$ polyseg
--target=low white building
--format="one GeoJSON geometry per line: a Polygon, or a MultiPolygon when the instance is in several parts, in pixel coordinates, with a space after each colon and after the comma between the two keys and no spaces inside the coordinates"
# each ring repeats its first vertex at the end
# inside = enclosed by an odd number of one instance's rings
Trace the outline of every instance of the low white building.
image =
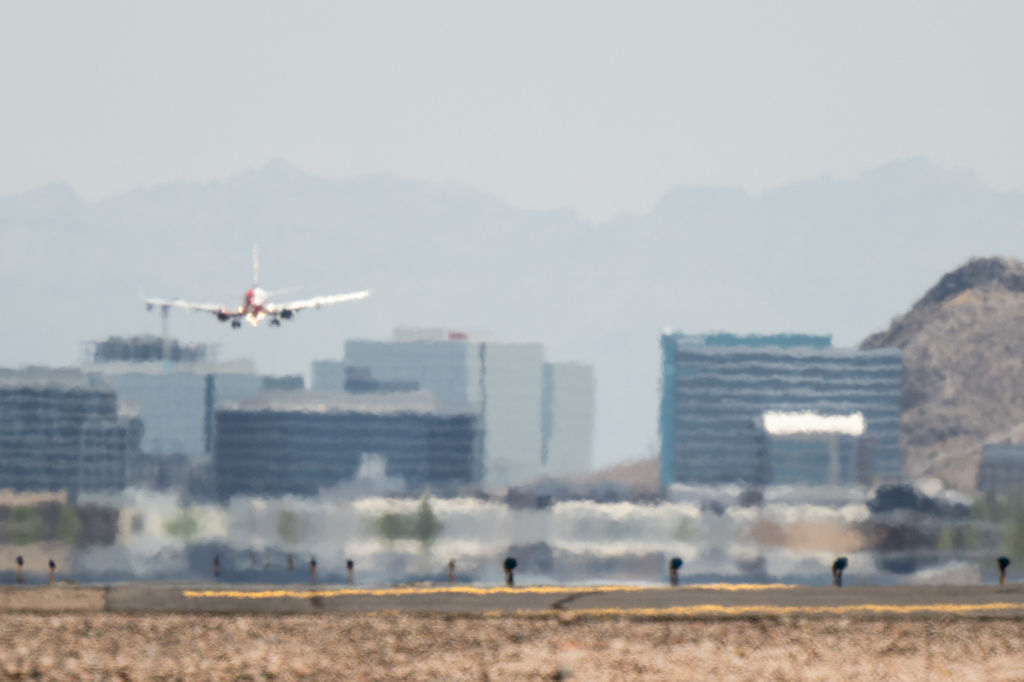
{"type": "Polygon", "coordinates": [[[768,464],[769,480],[772,484],[828,485],[869,484],[873,476],[873,452],[868,441],[861,440],[867,428],[863,413],[828,415],[810,411],[791,412],[767,411],[760,417],[760,426],[764,435],[765,458],[768,464]]]}

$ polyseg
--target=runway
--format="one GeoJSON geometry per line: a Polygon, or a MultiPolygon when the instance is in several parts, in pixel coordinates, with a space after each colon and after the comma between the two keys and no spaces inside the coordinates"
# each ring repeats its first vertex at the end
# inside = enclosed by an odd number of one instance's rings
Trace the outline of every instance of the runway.
{"type": "Polygon", "coordinates": [[[244,614],[311,614],[316,613],[371,614],[387,613],[498,616],[614,616],[679,619],[698,618],[801,617],[932,617],[938,615],[1024,619],[1024,583],[1001,586],[853,586],[840,588],[775,585],[708,585],[679,587],[603,586],[527,586],[521,587],[422,585],[393,587],[214,585],[210,584],[130,583],[103,587],[88,587],[62,584],[54,586],[7,586],[0,589],[0,612],[110,612],[244,614]]]}

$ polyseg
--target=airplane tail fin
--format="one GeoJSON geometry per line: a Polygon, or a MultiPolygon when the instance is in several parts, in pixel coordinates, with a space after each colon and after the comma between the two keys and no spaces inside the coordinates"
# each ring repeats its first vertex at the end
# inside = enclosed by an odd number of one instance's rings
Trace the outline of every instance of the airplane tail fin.
{"type": "Polygon", "coordinates": [[[259,273],[259,251],[258,244],[254,244],[252,253],[253,261],[253,285],[254,287],[258,285],[259,273]]]}

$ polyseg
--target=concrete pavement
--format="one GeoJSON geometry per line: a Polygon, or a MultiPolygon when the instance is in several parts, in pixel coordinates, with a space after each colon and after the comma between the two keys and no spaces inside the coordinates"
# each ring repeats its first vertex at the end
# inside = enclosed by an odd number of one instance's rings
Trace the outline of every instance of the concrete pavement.
{"type": "Polygon", "coordinates": [[[839,588],[772,585],[721,585],[673,587],[601,586],[526,586],[522,587],[422,585],[393,587],[285,586],[154,583],[140,582],[101,587],[60,584],[53,586],[7,586],[0,589],[0,612],[64,612],[71,611],[298,614],[303,613],[332,613],[359,614],[383,612],[466,614],[562,614],[692,618],[778,616],[906,616],[949,615],[1024,618],[1024,583],[1001,586],[855,586],[839,588]]]}

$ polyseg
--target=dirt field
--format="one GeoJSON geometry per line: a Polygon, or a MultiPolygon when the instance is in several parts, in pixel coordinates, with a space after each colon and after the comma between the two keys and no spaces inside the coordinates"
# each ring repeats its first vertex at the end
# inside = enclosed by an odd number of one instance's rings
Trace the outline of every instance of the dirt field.
{"type": "Polygon", "coordinates": [[[619,618],[494,617],[383,615],[266,616],[262,615],[137,615],[90,613],[56,615],[0,613],[0,677],[62,680],[93,679],[225,679],[467,680],[546,679],[602,680],[665,679],[823,680],[1024,679],[1024,621],[968,618],[868,619],[832,619],[828,618],[642,621],[619,618]]]}

